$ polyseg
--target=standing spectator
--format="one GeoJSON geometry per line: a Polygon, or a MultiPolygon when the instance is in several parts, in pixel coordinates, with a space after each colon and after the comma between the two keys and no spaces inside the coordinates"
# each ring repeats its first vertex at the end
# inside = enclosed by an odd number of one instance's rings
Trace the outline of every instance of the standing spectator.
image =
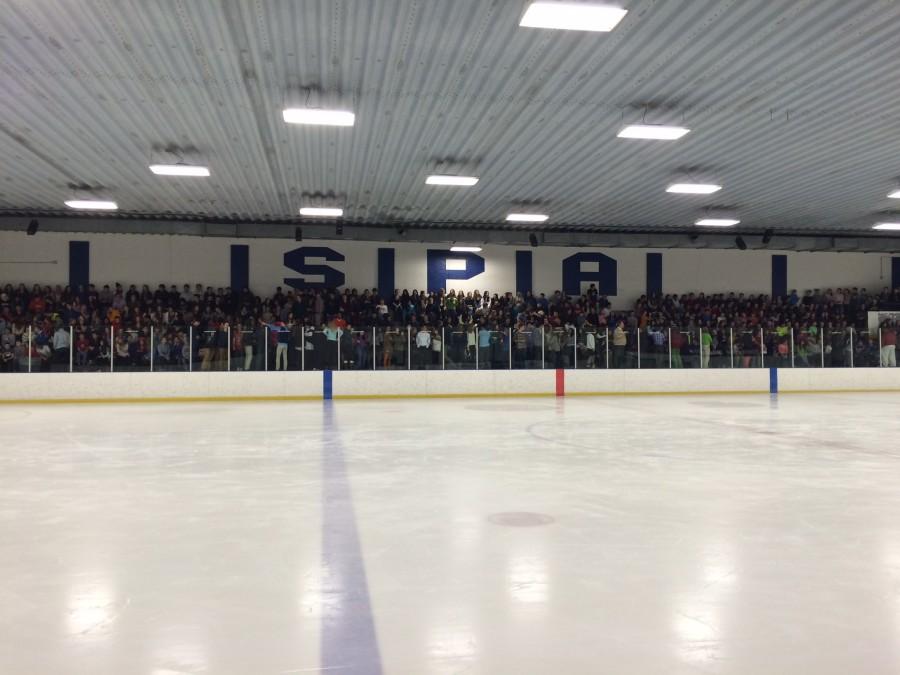
{"type": "Polygon", "coordinates": [[[52,343],[53,347],[53,358],[56,364],[61,365],[68,365],[70,348],[70,335],[69,330],[60,323],[53,335],[52,343]]]}
{"type": "Polygon", "coordinates": [[[624,329],[624,321],[618,321],[613,332],[613,368],[622,368],[624,365],[625,351],[627,343],[627,335],[624,329]]]}
{"type": "Polygon", "coordinates": [[[891,322],[887,321],[882,324],[881,331],[881,367],[896,367],[896,347],[897,335],[896,330],[891,322]]]}

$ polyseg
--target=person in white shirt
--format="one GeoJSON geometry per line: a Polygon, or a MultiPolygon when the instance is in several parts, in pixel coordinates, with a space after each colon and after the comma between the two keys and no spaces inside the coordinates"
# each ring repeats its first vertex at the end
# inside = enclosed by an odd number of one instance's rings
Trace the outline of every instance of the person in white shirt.
{"type": "Polygon", "coordinates": [[[429,356],[431,343],[431,335],[427,326],[421,326],[416,334],[415,340],[418,368],[425,368],[430,360],[429,356]]]}
{"type": "Polygon", "coordinates": [[[70,333],[61,323],[52,337],[53,354],[55,362],[61,364],[68,364],[70,344],[70,333]]]}

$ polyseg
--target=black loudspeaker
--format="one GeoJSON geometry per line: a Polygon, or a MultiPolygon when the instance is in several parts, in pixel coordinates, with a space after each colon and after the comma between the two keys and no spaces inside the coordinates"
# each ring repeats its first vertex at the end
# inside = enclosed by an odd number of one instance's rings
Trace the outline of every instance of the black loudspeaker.
{"type": "Polygon", "coordinates": [[[735,243],[737,246],[737,248],[743,251],[747,249],[747,245],[746,243],[741,236],[737,236],[735,239],[735,243]]]}
{"type": "Polygon", "coordinates": [[[296,227],[295,230],[295,241],[299,242],[302,241],[302,230],[300,227],[296,227]]]}
{"type": "Polygon", "coordinates": [[[529,236],[530,245],[533,247],[537,247],[538,245],[538,239],[536,234],[532,232],[529,236]]]}
{"type": "Polygon", "coordinates": [[[338,223],[337,225],[336,223],[336,236],[340,237],[341,236],[343,235],[343,225],[342,223],[338,223]]]}
{"type": "Polygon", "coordinates": [[[762,241],[763,244],[766,245],[770,242],[774,234],[774,229],[769,228],[764,231],[762,241]]]}
{"type": "Polygon", "coordinates": [[[32,219],[29,223],[26,231],[28,235],[35,235],[39,227],[38,220],[32,219]]]}

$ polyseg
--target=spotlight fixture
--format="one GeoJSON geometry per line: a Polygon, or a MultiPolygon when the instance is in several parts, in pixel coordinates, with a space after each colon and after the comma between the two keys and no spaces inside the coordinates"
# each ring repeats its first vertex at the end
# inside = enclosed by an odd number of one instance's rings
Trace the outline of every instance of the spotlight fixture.
{"type": "Polygon", "coordinates": [[[174,176],[205,177],[211,176],[209,168],[205,166],[191,165],[180,163],[178,164],[154,164],[149,166],[151,172],[157,175],[174,176]]]}
{"type": "Polygon", "coordinates": [[[680,183],[675,183],[671,184],[666,188],[666,192],[670,193],[685,194],[700,194],[702,195],[714,193],[722,189],[722,186],[717,184],[689,183],[684,182],[680,183]]]}
{"type": "Polygon", "coordinates": [[[543,1],[536,1],[531,3],[522,17],[519,25],[523,27],[570,30],[597,32],[610,32],[622,19],[628,13],[625,9],[605,4],[543,1]]]}
{"type": "Polygon", "coordinates": [[[705,217],[696,221],[695,224],[699,226],[716,227],[728,227],[736,225],[740,223],[740,220],[733,218],[723,218],[705,217]]]}
{"type": "Polygon", "coordinates": [[[774,229],[768,227],[763,234],[762,243],[767,245],[773,237],[774,233],[774,229]]]}
{"type": "Polygon", "coordinates": [[[426,184],[431,185],[454,186],[470,187],[478,183],[479,178],[472,176],[438,175],[429,175],[426,179],[426,184]]]}
{"type": "Polygon", "coordinates": [[[303,240],[302,231],[301,227],[296,227],[295,230],[295,241],[300,242],[303,240]]]}
{"type": "Polygon", "coordinates": [[[93,210],[114,210],[118,209],[117,203],[113,201],[90,199],[74,199],[65,201],[65,205],[72,209],[93,210]]]}
{"type": "Polygon", "coordinates": [[[627,125],[618,132],[617,136],[621,138],[653,140],[677,140],[690,132],[690,129],[683,127],[666,125],[641,123],[637,124],[627,125]]]}
{"type": "Polygon", "coordinates": [[[27,227],[26,233],[31,236],[35,235],[38,229],[39,224],[37,219],[32,219],[29,223],[27,227]]]}
{"type": "Polygon", "coordinates": [[[511,213],[507,215],[506,220],[510,222],[545,222],[550,217],[544,214],[524,213],[511,213]]]}
{"type": "Polygon", "coordinates": [[[530,235],[529,233],[529,241],[531,246],[534,247],[538,247],[538,238],[536,234],[535,233],[531,233],[530,235]]]}
{"type": "Polygon", "coordinates": [[[302,207],[299,211],[300,215],[312,217],[341,217],[343,214],[343,208],[306,207],[302,207]]]}
{"type": "Polygon", "coordinates": [[[288,108],[283,110],[283,118],[286,123],[297,124],[335,126],[352,127],[355,123],[355,114],[349,111],[321,109],[317,108],[288,108]]]}
{"type": "Polygon", "coordinates": [[[747,245],[743,238],[741,236],[737,236],[735,239],[735,243],[738,249],[742,251],[746,250],[747,249],[747,245]]]}

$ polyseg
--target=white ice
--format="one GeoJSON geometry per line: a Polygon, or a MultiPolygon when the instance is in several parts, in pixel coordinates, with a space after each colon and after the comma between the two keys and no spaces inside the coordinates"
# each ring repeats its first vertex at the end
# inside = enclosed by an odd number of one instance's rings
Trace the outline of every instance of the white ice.
{"type": "Polygon", "coordinates": [[[425,400],[376,402],[57,406],[8,406],[0,409],[0,671],[10,675],[282,675],[302,673],[479,674],[876,674],[900,671],[900,394],[835,394],[829,395],[617,398],[425,400]]]}

